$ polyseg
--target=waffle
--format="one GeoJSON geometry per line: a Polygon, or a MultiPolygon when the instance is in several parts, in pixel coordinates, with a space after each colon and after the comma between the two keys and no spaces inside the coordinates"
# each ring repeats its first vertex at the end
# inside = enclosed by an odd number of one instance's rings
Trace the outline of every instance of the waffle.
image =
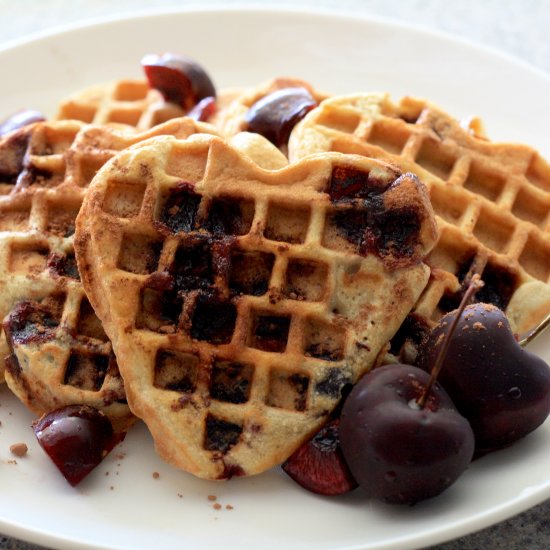
{"type": "Polygon", "coordinates": [[[236,90],[231,94],[229,89],[223,97],[222,107],[219,111],[214,120],[208,120],[217,127],[223,136],[230,137],[240,132],[247,130],[246,115],[251,106],[264,97],[274,92],[287,88],[305,88],[318,103],[329,96],[327,94],[316,90],[307,82],[298,78],[288,77],[279,77],[263,83],[253,88],[243,90],[241,93],[236,90]]]}
{"type": "Polygon", "coordinates": [[[184,112],[182,108],[174,103],[166,102],[158,90],[150,88],[146,80],[121,79],[117,81],[93,86],[80,91],[60,102],[55,120],[75,120],[98,125],[120,125],[134,127],[140,131],[144,131],[169,120],[184,116],[184,112]]]}
{"type": "Polygon", "coordinates": [[[113,344],[124,380],[131,409],[148,424],[161,458],[201,478],[220,479],[259,473],[284,460],[326,421],[347,387],[372,366],[419,296],[430,274],[422,259],[437,240],[435,221],[424,186],[413,175],[402,175],[382,162],[340,154],[319,155],[278,170],[264,170],[218,137],[194,136],[185,141],[163,136],[122,152],[96,174],[77,220],[75,251],[85,290],[113,344]]]}
{"type": "Polygon", "coordinates": [[[295,161],[310,154],[331,151],[359,154],[387,160],[402,170],[416,173],[428,187],[440,234],[439,240],[427,261],[433,268],[430,282],[393,346],[397,353],[404,344],[412,352],[423,333],[443,315],[457,306],[473,272],[480,272],[485,285],[477,294],[477,300],[492,303],[505,311],[515,332],[520,335],[528,333],[550,313],[550,165],[533,149],[524,145],[489,142],[478,118],[462,126],[446,113],[426,101],[407,97],[394,104],[387,94],[359,94],[328,99],[310,113],[294,129],[289,142],[289,157],[295,161]]]}
{"type": "Polygon", "coordinates": [[[212,127],[186,119],[176,119],[145,133],[88,125],[75,121],[58,121],[37,123],[11,134],[0,140],[0,277],[0,315],[2,319],[15,307],[3,326],[10,346],[2,334],[0,342],[0,354],[4,357],[11,353],[6,372],[6,379],[10,388],[30,409],[39,414],[69,403],[86,403],[104,409],[117,429],[127,427],[134,419],[124,402],[124,394],[111,347],[83,292],[73,250],[74,224],[87,186],[98,168],[118,151],[153,135],[169,133],[183,138],[197,131],[213,131],[212,127]]]}

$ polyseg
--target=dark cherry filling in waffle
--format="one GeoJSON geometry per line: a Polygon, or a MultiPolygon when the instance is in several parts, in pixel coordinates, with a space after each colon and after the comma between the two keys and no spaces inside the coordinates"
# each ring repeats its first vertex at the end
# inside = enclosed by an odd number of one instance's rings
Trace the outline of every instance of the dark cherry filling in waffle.
{"type": "Polygon", "coordinates": [[[324,395],[337,399],[343,395],[344,389],[346,386],[350,386],[352,381],[350,373],[345,371],[341,368],[334,367],[327,370],[326,376],[315,385],[315,392],[319,394],[324,395]]]}
{"type": "Polygon", "coordinates": [[[66,255],[52,254],[48,257],[47,266],[58,275],[78,280],[80,280],[80,276],[78,270],[74,253],[71,253],[66,255]]]}
{"type": "Polygon", "coordinates": [[[61,318],[64,296],[54,296],[40,304],[32,301],[24,301],[17,304],[3,324],[7,340],[11,347],[17,345],[44,341],[54,337],[55,329],[59,326],[61,318]]]}
{"type": "Polygon", "coordinates": [[[237,362],[218,360],[213,365],[211,374],[210,391],[210,396],[214,399],[225,402],[239,404],[247,402],[249,398],[250,387],[252,380],[254,370],[252,365],[237,362]]]}
{"type": "Polygon", "coordinates": [[[418,243],[419,232],[421,224],[417,212],[412,209],[403,209],[399,210],[377,212],[372,225],[366,229],[362,247],[367,252],[377,253],[381,256],[393,255],[398,256],[412,256],[418,243]]]}
{"type": "Polygon", "coordinates": [[[197,289],[207,289],[213,284],[214,280],[211,252],[211,242],[206,239],[196,243],[192,243],[188,245],[184,243],[178,247],[175,257],[170,270],[175,280],[175,285],[179,291],[187,291],[197,289]]]}
{"type": "Polygon", "coordinates": [[[238,295],[243,294],[257,296],[263,295],[267,292],[275,259],[274,254],[258,251],[257,252],[234,249],[231,254],[231,269],[229,283],[229,288],[232,294],[238,295]]]}
{"type": "Polygon", "coordinates": [[[254,213],[254,206],[252,201],[237,201],[233,198],[223,198],[214,199],[210,205],[208,217],[206,221],[203,225],[206,230],[217,236],[232,235],[245,235],[250,229],[254,213]]]}
{"type": "Polygon", "coordinates": [[[338,234],[355,247],[357,253],[363,255],[374,254],[384,259],[389,257],[398,258],[414,257],[419,241],[419,232],[421,225],[421,215],[413,208],[385,208],[385,194],[394,190],[407,178],[417,178],[411,174],[400,175],[396,173],[394,180],[372,177],[369,173],[348,167],[335,167],[328,186],[328,193],[335,208],[329,216],[329,226],[334,225],[338,234]]]}
{"type": "Polygon", "coordinates": [[[99,391],[103,384],[109,365],[109,356],[103,354],[77,353],[71,353],[65,372],[64,384],[73,386],[84,390],[95,391],[99,391]]]}
{"type": "Polygon", "coordinates": [[[170,390],[182,393],[193,393],[196,388],[199,358],[192,354],[166,349],[159,349],[156,356],[154,385],[158,388],[170,390]]]}
{"type": "Polygon", "coordinates": [[[507,269],[491,263],[488,263],[485,267],[481,276],[485,286],[476,292],[476,299],[481,302],[490,303],[503,310],[506,308],[513,294],[517,287],[518,281],[516,276],[507,269]]]}
{"type": "Polygon", "coordinates": [[[226,344],[230,342],[234,331],[237,313],[234,305],[228,302],[216,301],[206,297],[200,297],[196,303],[191,326],[191,337],[198,340],[205,340],[213,344],[226,344]]]}
{"type": "MultiPolygon", "coordinates": [[[[516,274],[505,268],[489,262],[485,266],[481,274],[481,278],[484,284],[475,294],[475,301],[492,304],[500,309],[505,310],[518,285],[518,278],[516,274]]],[[[446,292],[442,297],[437,308],[445,314],[457,308],[468,285],[472,275],[478,271],[475,257],[471,257],[458,266],[456,276],[462,288],[458,291],[453,293],[446,292]]]]}
{"type": "Polygon", "coordinates": [[[204,447],[206,450],[219,452],[223,454],[227,453],[231,447],[235,445],[239,440],[242,430],[242,426],[216,417],[210,414],[206,417],[206,429],[204,447]]]}
{"type": "Polygon", "coordinates": [[[189,232],[195,229],[195,220],[198,208],[201,200],[201,196],[195,193],[191,184],[182,182],[171,189],[167,197],[163,206],[159,221],[167,227],[174,233],[183,232],[189,232]]]}
{"type": "Polygon", "coordinates": [[[328,190],[330,198],[333,203],[349,201],[356,199],[370,200],[386,191],[391,183],[391,181],[373,177],[370,173],[354,168],[340,166],[334,168],[332,172],[328,190]]]}
{"type": "MultiPolygon", "coordinates": [[[[110,350],[110,346],[102,347],[108,340],[101,324],[87,299],[81,300],[77,318],[74,322],[66,321],[61,326],[61,319],[67,297],[63,294],[54,294],[45,298],[40,302],[28,301],[18,302],[4,322],[5,334],[12,353],[10,359],[6,364],[15,377],[22,377],[20,365],[16,355],[18,348],[31,344],[40,344],[58,337],[57,330],[67,331],[59,342],[69,342],[70,350],[66,364],[57,366],[64,371],[60,373],[61,384],[82,390],[97,392],[101,390],[107,377],[119,381],[101,395],[101,404],[106,405],[116,402],[126,404],[126,399],[123,384],[115,357],[110,350]]],[[[35,372],[29,375],[40,380],[40,374],[35,372]]]]}
{"type": "Polygon", "coordinates": [[[264,351],[280,353],[285,350],[287,343],[290,321],[290,317],[286,316],[264,315],[258,314],[255,319],[252,337],[251,346],[264,351]]]}

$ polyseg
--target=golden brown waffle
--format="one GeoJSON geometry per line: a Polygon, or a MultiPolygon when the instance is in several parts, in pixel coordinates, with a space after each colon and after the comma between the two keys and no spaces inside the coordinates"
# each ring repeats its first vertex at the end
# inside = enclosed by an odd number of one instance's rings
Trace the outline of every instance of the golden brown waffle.
{"type": "MultiPolygon", "coordinates": [[[[186,119],[176,119],[145,133],[87,125],[74,121],[43,122],[27,127],[0,140],[0,164],[3,168],[0,181],[0,318],[4,318],[15,305],[19,303],[6,325],[11,347],[15,355],[9,362],[6,377],[9,386],[20,399],[39,415],[63,404],[86,403],[104,409],[117,427],[127,426],[134,419],[126,405],[119,406],[124,397],[111,353],[111,344],[106,340],[83,292],[74,256],[73,241],[75,219],[88,184],[99,167],[120,150],[151,136],[169,133],[183,138],[197,131],[213,131],[212,127],[186,119]],[[98,369],[94,378],[93,365],[98,369]]],[[[3,358],[8,354],[7,342],[3,334],[0,341],[0,353],[3,358]]]]}
{"type": "Polygon", "coordinates": [[[429,284],[415,307],[415,313],[404,328],[401,340],[415,337],[414,333],[424,325],[431,325],[445,313],[455,308],[470,277],[475,271],[480,273],[486,285],[477,294],[477,300],[493,303],[506,311],[514,331],[521,334],[531,331],[550,311],[550,165],[533,149],[523,145],[489,142],[478,119],[464,128],[447,114],[426,101],[407,97],[394,104],[386,93],[375,94],[359,94],[328,99],[310,113],[295,127],[289,142],[289,157],[295,161],[310,154],[328,151],[359,154],[389,161],[402,170],[416,173],[428,187],[440,232],[439,242],[427,260],[433,269],[429,284]]]}
{"type": "Polygon", "coordinates": [[[225,137],[230,137],[234,135],[247,130],[247,125],[245,118],[248,111],[252,105],[264,97],[274,92],[287,88],[305,88],[318,103],[329,96],[326,93],[316,90],[307,81],[292,77],[279,77],[263,83],[253,88],[244,90],[241,92],[228,90],[221,98],[220,108],[218,113],[213,120],[208,120],[215,125],[225,137]]]}
{"type": "Polygon", "coordinates": [[[63,406],[74,404],[87,404],[103,411],[109,418],[116,432],[126,432],[136,419],[128,407],[124,387],[111,345],[85,295],[80,284],[74,283],[66,285],[40,301],[19,301],[4,322],[4,329],[11,351],[6,361],[6,378],[10,388],[28,408],[39,416],[63,406]]]}
{"type": "Polygon", "coordinates": [[[166,102],[158,90],[150,88],[146,80],[121,79],[117,81],[93,86],[80,91],[60,102],[55,119],[60,120],[75,120],[100,125],[108,124],[113,125],[127,125],[143,131],[174,118],[182,117],[185,113],[181,107],[170,102],[166,102]]]}
{"type": "Polygon", "coordinates": [[[218,137],[194,136],[185,141],[162,136],[120,153],[95,176],[77,220],[75,248],[85,290],[114,345],[132,410],[147,423],[160,455],[169,462],[202,478],[216,479],[255,474],[283,461],[309,436],[321,426],[340,399],[342,390],[371,367],[414,303],[428,280],[429,270],[422,260],[436,240],[435,220],[424,188],[415,176],[402,174],[379,161],[337,154],[320,155],[278,170],[264,170],[218,137]]]}

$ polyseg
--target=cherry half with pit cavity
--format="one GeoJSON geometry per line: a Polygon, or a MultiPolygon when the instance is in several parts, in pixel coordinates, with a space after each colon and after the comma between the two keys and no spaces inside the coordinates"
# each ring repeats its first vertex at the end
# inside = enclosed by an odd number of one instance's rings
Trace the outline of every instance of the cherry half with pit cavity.
{"type": "Polygon", "coordinates": [[[150,87],[158,90],[167,101],[178,104],[187,112],[206,98],[216,98],[215,86],[207,73],[199,63],[188,57],[170,53],[165,53],[161,55],[151,54],[144,56],[141,62],[150,87]]]}
{"type": "Polygon", "coordinates": [[[33,423],[32,427],[38,442],[66,479],[72,486],[76,486],[83,479],[97,466],[116,444],[123,439],[124,434],[115,434],[110,421],[107,416],[97,409],[87,405],[69,405],[46,414],[33,423]]]}

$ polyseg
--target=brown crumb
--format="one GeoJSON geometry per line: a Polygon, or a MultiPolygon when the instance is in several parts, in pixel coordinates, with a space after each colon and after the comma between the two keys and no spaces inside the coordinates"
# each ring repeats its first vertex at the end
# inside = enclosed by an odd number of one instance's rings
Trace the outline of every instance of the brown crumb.
{"type": "Polygon", "coordinates": [[[478,321],[473,324],[473,328],[476,330],[486,330],[486,328],[482,323],[478,321]]]}
{"type": "Polygon", "coordinates": [[[10,452],[14,455],[18,457],[22,457],[26,455],[28,451],[28,448],[26,444],[21,442],[22,443],[17,443],[10,446],[10,452]]]}
{"type": "Polygon", "coordinates": [[[111,491],[114,490],[114,486],[111,485],[109,488],[111,491]]]}
{"type": "Polygon", "coordinates": [[[181,493],[177,493],[178,498],[183,498],[183,495],[181,493]]]}
{"type": "Polygon", "coordinates": [[[110,474],[109,470],[108,472],[107,470],[104,475],[107,476],[111,475],[110,474]]]}
{"type": "Polygon", "coordinates": [[[159,472],[156,472],[156,471],[152,473],[152,477],[155,479],[159,479],[160,477],[160,476],[159,472]]]}
{"type": "Polygon", "coordinates": [[[235,508],[232,505],[228,504],[226,506],[227,511],[228,510],[232,510],[235,508]]]}
{"type": "Polygon", "coordinates": [[[6,462],[9,464],[17,465],[17,461],[15,459],[11,459],[6,462]]]}
{"type": "Polygon", "coordinates": [[[220,505],[222,504],[216,503],[212,505],[215,510],[220,510],[222,506],[220,505]]]}
{"type": "Polygon", "coordinates": [[[217,500],[217,496],[215,495],[208,495],[208,497],[207,497],[209,501],[215,501],[217,500]]]}

